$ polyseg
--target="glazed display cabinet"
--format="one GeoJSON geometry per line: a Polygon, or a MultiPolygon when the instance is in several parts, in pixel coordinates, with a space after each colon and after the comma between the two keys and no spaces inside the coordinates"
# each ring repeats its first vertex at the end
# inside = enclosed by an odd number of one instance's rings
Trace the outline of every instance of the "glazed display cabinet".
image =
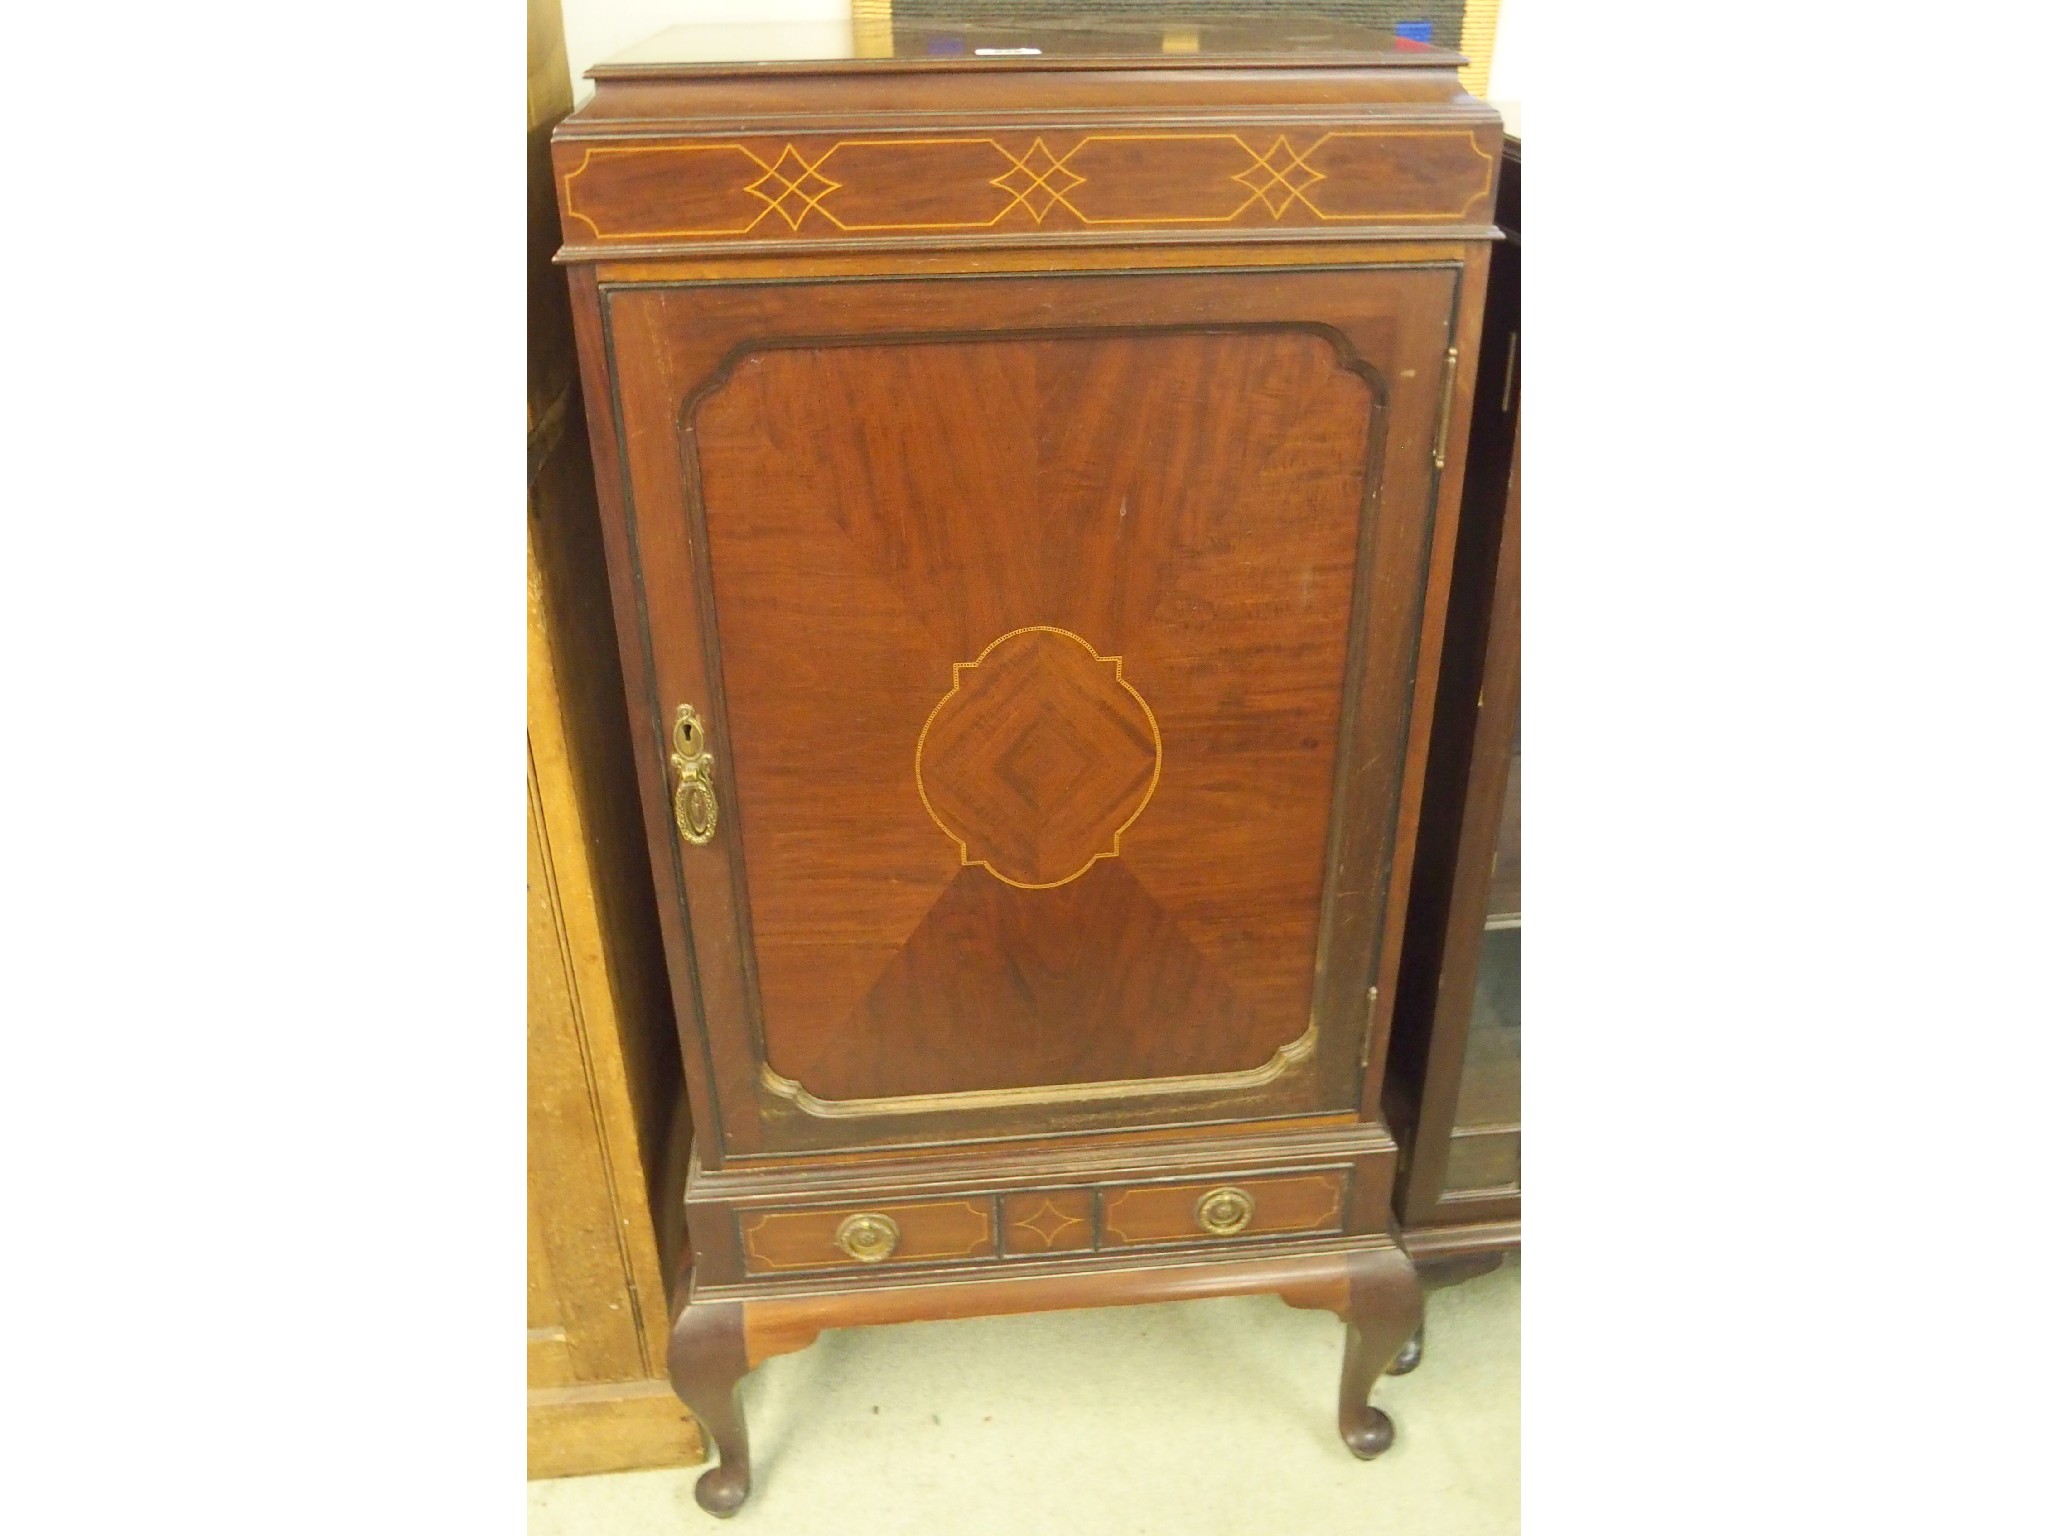
{"type": "Polygon", "coordinates": [[[1497,217],[1505,237],[1495,253],[1479,356],[1467,468],[1387,1088],[1388,1114],[1404,1150],[1395,1203],[1406,1243],[1428,1284],[1447,1283],[1491,1268],[1520,1243],[1521,1162],[1520,475],[1520,142],[1506,141],[1497,217]]]}
{"type": "Polygon", "coordinates": [[[1380,1110],[1457,516],[1501,145],[1497,115],[1460,89],[1455,55],[1322,21],[1234,21],[1181,10],[1163,25],[890,26],[843,35],[684,28],[594,71],[595,97],[556,131],[553,155],[648,839],[696,1137],[685,1194],[690,1261],[675,1283],[669,1371],[721,1458],[696,1491],[714,1514],[736,1510],[751,1482],[737,1383],[754,1364],[838,1326],[1253,1292],[1336,1313],[1347,1329],[1337,1429],[1361,1458],[1394,1437],[1369,1391],[1420,1320],[1420,1287],[1393,1216],[1397,1147],[1380,1110]]]}

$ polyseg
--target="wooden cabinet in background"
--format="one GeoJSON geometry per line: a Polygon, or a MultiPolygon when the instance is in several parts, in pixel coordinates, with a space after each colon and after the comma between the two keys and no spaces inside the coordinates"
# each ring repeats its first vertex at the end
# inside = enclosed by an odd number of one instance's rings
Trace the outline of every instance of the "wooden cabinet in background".
{"type": "Polygon", "coordinates": [[[1520,141],[1507,140],[1497,218],[1507,237],[1496,253],[1476,374],[1477,389],[1456,558],[1387,1089],[1387,1109],[1404,1149],[1396,1200],[1405,1238],[1428,1283],[1446,1282],[1488,1269],[1520,1242],[1520,605],[1519,404],[1520,378],[1520,141]]]}
{"type": "Polygon", "coordinates": [[[1337,1428],[1360,1458],[1383,1452],[1394,1429],[1367,1394],[1420,1320],[1421,1294],[1392,1211],[1397,1152],[1380,1107],[1451,560],[1501,140],[1498,116],[1459,87],[1457,56],[1335,23],[1176,8],[1170,22],[871,25],[835,46],[823,27],[781,63],[724,55],[733,32],[685,27],[594,72],[596,95],[555,132],[555,169],[643,809],[696,1132],[686,1198],[692,1262],[670,1335],[669,1371],[721,1453],[696,1497],[729,1514],[751,1486],[739,1378],[827,1327],[1263,1291],[1346,1321],[1337,1428]]]}
{"type": "Polygon", "coordinates": [[[680,1464],[701,1460],[700,1437],[670,1390],[661,1366],[668,1310],[649,1194],[650,1168],[667,1134],[651,1109],[636,1110],[633,1077],[656,1084],[675,1073],[633,1061],[636,1032],[626,1012],[638,1008],[667,1030],[669,1015],[658,994],[638,991],[621,971],[636,964],[606,940],[594,862],[612,852],[595,842],[575,777],[548,619],[529,545],[528,997],[528,1286],[529,1476],[540,1477],[680,1464]]]}
{"type": "Polygon", "coordinates": [[[530,152],[535,158],[533,209],[537,243],[529,321],[528,684],[528,1382],[529,1476],[539,1477],[688,1463],[703,1459],[698,1430],[674,1398],[661,1364],[667,1327],[665,1288],[650,1195],[680,1101],[669,1004],[644,843],[637,830],[624,708],[563,287],[551,264],[554,205],[546,158],[548,133],[570,103],[554,0],[530,4],[530,152]]]}

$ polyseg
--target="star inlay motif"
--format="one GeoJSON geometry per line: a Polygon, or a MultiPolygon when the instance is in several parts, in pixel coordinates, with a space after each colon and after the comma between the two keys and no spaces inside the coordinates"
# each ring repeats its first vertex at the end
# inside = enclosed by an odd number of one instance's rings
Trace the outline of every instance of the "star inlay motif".
{"type": "Polygon", "coordinates": [[[1308,166],[1283,135],[1263,156],[1253,151],[1255,164],[1231,178],[1250,188],[1276,218],[1298,199],[1307,202],[1301,195],[1314,183],[1325,178],[1324,174],[1308,166]]]}
{"type": "Polygon", "coordinates": [[[1035,140],[1022,158],[1009,151],[1001,151],[1014,161],[1011,169],[990,183],[1011,194],[1013,201],[996,216],[998,221],[1021,203],[1039,223],[1056,202],[1079,214],[1065,196],[1086,179],[1066,169],[1063,156],[1054,157],[1040,138],[1035,140]]]}
{"type": "Polygon", "coordinates": [[[1051,1250],[1055,1241],[1068,1227],[1082,1224],[1082,1218],[1061,1213],[1048,1198],[1041,1197],[1039,1208],[1031,1214],[1030,1219],[1014,1222],[1013,1226],[1029,1231],[1040,1237],[1044,1247],[1051,1250]],[[1050,1227],[1045,1225],[1050,1220],[1050,1227]]]}

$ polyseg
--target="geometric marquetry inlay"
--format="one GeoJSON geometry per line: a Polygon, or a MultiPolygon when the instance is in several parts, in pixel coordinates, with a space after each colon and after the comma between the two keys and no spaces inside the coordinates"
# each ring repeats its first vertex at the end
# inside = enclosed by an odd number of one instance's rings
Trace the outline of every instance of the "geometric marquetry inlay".
{"type": "Polygon", "coordinates": [[[1152,709],[1122,673],[1121,657],[1101,657],[1083,637],[1051,626],[1029,626],[1000,636],[973,661],[953,664],[953,688],[936,704],[919,738],[913,769],[925,807],[941,831],[957,846],[962,865],[979,865],[1013,888],[1046,889],[1070,883],[1100,860],[1120,854],[1122,836],[1142,813],[1158,782],[1163,750],[1152,709]]]}
{"type": "Polygon", "coordinates": [[[1302,227],[1459,221],[1483,206],[1492,184],[1493,161],[1473,130],[1378,125],[1370,128],[1310,127],[1269,137],[1266,130],[1096,132],[1001,138],[977,133],[768,140],[614,144],[585,147],[573,165],[564,160],[562,208],[568,239],[775,238],[1000,233],[1035,227],[1123,230],[1257,225],[1302,227]]]}

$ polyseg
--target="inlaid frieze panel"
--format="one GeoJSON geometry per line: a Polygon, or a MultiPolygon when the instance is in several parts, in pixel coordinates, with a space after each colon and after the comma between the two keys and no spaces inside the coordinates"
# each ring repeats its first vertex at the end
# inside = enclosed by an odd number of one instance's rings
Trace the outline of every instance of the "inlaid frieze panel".
{"type": "Polygon", "coordinates": [[[1444,127],[1305,127],[1067,132],[1032,134],[949,133],[860,137],[735,137],[727,140],[557,146],[565,239],[573,246],[618,242],[771,241],[1075,231],[1108,231],[1458,225],[1486,216],[1495,163],[1476,130],[1444,127]]]}

